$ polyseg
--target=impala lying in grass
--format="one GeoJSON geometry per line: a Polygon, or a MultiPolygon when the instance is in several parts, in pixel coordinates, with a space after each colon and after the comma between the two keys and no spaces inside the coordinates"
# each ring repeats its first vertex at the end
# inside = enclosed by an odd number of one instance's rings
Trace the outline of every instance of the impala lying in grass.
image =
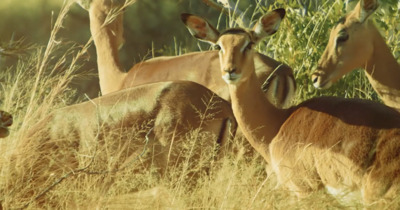
{"type": "MultiPolygon", "coordinates": [[[[265,98],[257,80],[253,57],[255,53],[252,48],[259,40],[276,32],[285,13],[285,9],[277,9],[261,17],[252,30],[239,28],[235,29],[230,29],[218,34],[215,29],[210,27],[200,27],[192,30],[204,32],[193,34],[197,37],[214,43],[220,47],[221,74],[229,88],[233,112],[238,124],[246,138],[271,166],[277,177],[279,182],[300,197],[306,196],[311,192],[325,188],[328,192],[344,202],[354,199],[367,205],[380,204],[390,204],[400,195],[400,114],[391,108],[375,102],[364,100],[329,97],[311,99],[289,109],[280,109],[275,107],[265,98]]],[[[185,13],[182,20],[191,28],[193,21],[197,22],[197,17],[185,13]]]]}
{"type": "Polygon", "coordinates": [[[372,21],[368,20],[369,16],[378,8],[378,0],[361,0],[351,12],[340,19],[335,27],[331,31],[327,47],[321,57],[316,70],[312,76],[312,80],[316,88],[328,88],[336,81],[346,74],[358,68],[364,68],[367,76],[372,86],[381,98],[385,104],[400,111],[400,66],[392,54],[384,39],[372,21]]]}
{"type": "Polygon", "coordinates": [[[12,115],[4,111],[0,110],[0,138],[4,138],[8,136],[9,134],[9,126],[11,126],[13,122],[13,120],[12,115]]]}
{"type": "Polygon", "coordinates": [[[168,176],[170,171],[180,171],[184,181],[210,165],[214,157],[224,152],[227,144],[232,141],[236,130],[236,123],[229,103],[219,97],[201,85],[187,81],[177,81],[175,82],[163,82],[144,85],[108,94],[90,101],[56,110],[25,132],[22,136],[11,159],[10,168],[13,178],[8,183],[8,191],[2,193],[18,198],[25,198],[26,202],[41,198],[46,189],[63,177],[81,173],[106,174],[125,169],[133,173],[137,172],[146,173],[156,172],[161,176],[168,176]],[[221,148],[217,152],[214,148],[221,148]]]}
{"type": "MultiPolygon", "coordinates": [[[[227,86],[219,76],[218,70],[220,66],[218,58],[218,51],[210,51],[190,53],[178,56],[166,56],[150,59],[135,65],[126,73],[122,68],[119,61],[118,47],[122,45],[123,41],[123,14],[114,12],[122,6],[115,1],[107,0],[87,0],[78,2],[89,11],[90,19],[90,28],[94,41],[96,47],[98,67],[101,91],[103,95],[116,91],[138,85],[153,82],[177,80],[189,80],[200,84],[206,87],[224,99],[229,101],[229,95],[227,86]],[[111,19],[112,14],[116,15],[115,19],[111,19]]],[[[262,54],[256,53],[254,58],[259,86],[264,84],[263,89],[267,98],[279,107],[286,107],[290,105],[292,98],[295,94],[296,88],[292,69],[286,65],[262,54]]],[[[205,25],[209,25],[208,22],[200,20],[194,24],[205,25]]]]}

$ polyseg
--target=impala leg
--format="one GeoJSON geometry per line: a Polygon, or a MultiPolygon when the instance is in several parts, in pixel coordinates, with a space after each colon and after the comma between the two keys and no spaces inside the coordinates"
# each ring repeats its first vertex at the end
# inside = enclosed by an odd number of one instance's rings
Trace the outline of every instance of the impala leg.
{"type": "Polygon", "coordinates": [[[362,192],[363,200],[365,204],[367,209],[399,209],[400,205],[400,174],[396,175],[397,171],[388,171],[387,168],[376,169],[374,168],[369,174],[364,177],[364,184],[362,187],[362,192]]]}

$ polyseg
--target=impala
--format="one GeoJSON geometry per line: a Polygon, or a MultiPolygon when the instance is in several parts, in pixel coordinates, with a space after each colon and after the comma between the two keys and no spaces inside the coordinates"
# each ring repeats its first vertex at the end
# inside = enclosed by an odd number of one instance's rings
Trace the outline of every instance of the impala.
{"type": "MultiPolygon", "coordinates": [[[[119,61],[118,47],[122,45],[123,41],[123,14],[121,13],[112,21],[107,21],[112,12],[115,8],[117,3],[110,0],[88,0],[79,3],[84,7],[88,9],[90,17],[90,28],[96,48],[97,56],[97,61],[100,83],[100,88],[103,95],[123,89],[142,84],[161,81],[184,80],[189,80],[200,84],[211,90],[224,99],[230,101],[227,86],[219,76],[218,70],[219,68],[218,51],[211,51],[190,53],[179,56],[166,56],[154,58],[134,65],[128,72],[124,72],[119,61]]],[[[266,92],[266,96],[275,104],[280,107],[285,107],[289,105],[296,89],[292,69],[286,65],[264,55],[257,53],[254,57],[256,65],[257,77],[260,85],[264,84],[263,88],[266,92]]],[[[209,25],[206,21],[200,20],[194,24],[201,24],[209,25]]]]}
{"type": "MultiPolygon", "coordinates": [[[[251,49],[259,40],[276,32],[285,13],[285,9],[277,9],[261,17],[252,30],[239,28],[235,29],[229,29],[219,34],[213,27],[196,28],[204,33],[193,34],[197,37],[214,43],[220,47],[221,74],[228,86],[231,98],[232,109],[239,126],[247,139],[255,150],[259,152],[270,165],[277,176],[279,183],[294,192],[297,196],[302,197],[313,191],[324,188],[333,195],[345,201],[353,198],[362,200],[367,206],[376,202],[391,201],[400,194],[400,114],[394,110],[381,104],[365,100],[328,97],[311,99],[289,109],[280,109],[275,107],[265,98],[257,80],[253,57],[256,53],[251,49]]],[[[192,21],[196,21],[198,17],[185,14],[183,20],[190,28],[192,21]]]]}
{"type": "Polygon", "coordinates": [[[34,198],[66,174],[83,172],[80,168],[87,164],[84,172],[96,171],[111,172],[127,168],[132,172],[143,172],[158,169],[159,175],[165,175],[168,168],[182,169],[182,161],[187,161],[187,174],[192,175],[205,164],[198,164],[199,159],[204,161],[213,156],[215,146],[223,146],[217,155],[229,150],[227,146],[234,136],[237,126],[229,103],[219,97],[201,85],[187,81],[178,81],[174,82],[164,82],[148,84],[108,94],[90,101],[56,110],[27,131],[17,146],[10,165],[14,175],[15,179],[8,182],[8,186],[13,190],[12,196],[34,198]],[[25,190],[22,186],[27,186],[25,190]]]}
{"type": "Polygon", "coordinates": [[[4,111],[0,110],[0,138],[4,138],[8,136],[9,134],[9,129],[8,127],[12,125],[13,121],[12,115],[4,111]]]}
{"type": "Polygon", "coordinates": [[[400,67],[379,31],[368,18],[377,8],[378,4],[377,0],[361,0],[352,11],[345,16],[341,18],[331,31],[327,47],[319,61],[318,66],[315,72],[311,77],[315,87],[320,88],[327,88],[346,74],[357,68],[364,68],[367,76],[372,86],[381,98],[385,104],[400,111],[400,67]]]}

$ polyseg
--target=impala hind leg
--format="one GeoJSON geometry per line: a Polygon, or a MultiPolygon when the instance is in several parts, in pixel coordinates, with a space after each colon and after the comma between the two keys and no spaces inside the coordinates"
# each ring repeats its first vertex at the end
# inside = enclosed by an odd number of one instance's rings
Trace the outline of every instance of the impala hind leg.
{"type": "Polygon", "coordinates": [[[362,187],[362,193],[363,201],[365,205],[366,209],[400,209],[400,174],[398,174],[398,171],[392,171],[390,172],[386,171],[382,173],[382,170],[377,170],[373,169],[364,179],[364,184],[362,187]]]}
{"type": "Polygon", "coordinates": [[[400,146],[398,143],[398,136],[400,132],[396,131],[388,134],[389,138],[387,138],[383,141],[380,141],[376,147],[376,154],[373,162],[364,176],[362,182],[361,191],[364,202],[367,207],[371,206],[375,209],[396,209],[400,208],[400,155],[399,157],[400,146]],[[374,208],[379,207],[381,208],[374,208]]]}

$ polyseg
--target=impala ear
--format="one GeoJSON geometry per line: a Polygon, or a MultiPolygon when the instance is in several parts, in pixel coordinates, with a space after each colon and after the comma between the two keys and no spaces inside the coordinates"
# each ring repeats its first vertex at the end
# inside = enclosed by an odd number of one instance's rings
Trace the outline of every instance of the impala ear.
{"type": "Polygon", "coordinates": [[[280,8],[272,11],[262,16],[257,22],[253,29],[254,34],[257,39],[257,41],[265,37],[273,34],[277,31],[282,20],[285,16],[285,9],[280,8]]]}
{"type": "Polygon", "coordinates": [[[380,5],[378,4],[378,0],[360,0],[360,1],[355,8],[354,11],[356,15],[356,16],[362,24],[378,7],[380,5]]]}
{"type": "Polygon", "coordinates": [[[186,13],[182,13],[184,14],[181,14],[181,19],[188,29],[191,34],[198,39],[204,41],[214,44],[216,43],[219,37],[219,33],[217,29],[216,29],[205,20],[201,17],[186,13]]]}

